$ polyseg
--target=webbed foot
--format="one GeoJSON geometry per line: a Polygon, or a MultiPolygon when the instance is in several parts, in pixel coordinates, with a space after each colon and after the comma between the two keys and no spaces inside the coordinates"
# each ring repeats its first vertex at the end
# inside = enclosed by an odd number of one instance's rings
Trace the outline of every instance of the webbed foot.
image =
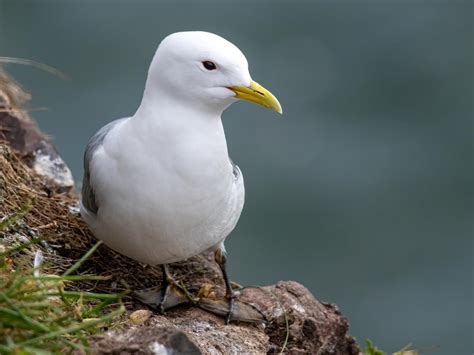
{"type": "Polygon", "coordinates": [[[182,289],[172,277],[166,264],[162,265],[163,277],[163,285],[161,289],[157,287],[134,291],[131,295],[140,302],[151,308],[152,310],[157,311],[162,315],[167,310],[178,305],[191,302],[189,297],[182,289]]]}
{"type": "Polygon", "coordinates": [[[198,303],[199,307],[207,311],[222,317],[225,317],[227,325],[231,321],[237,321],[253,323],[259,323],[266,322],[265,316],[253,306],[247,303],[234,298],[230,301],[229,299],[219,299],[201,298],[198,303]]]}

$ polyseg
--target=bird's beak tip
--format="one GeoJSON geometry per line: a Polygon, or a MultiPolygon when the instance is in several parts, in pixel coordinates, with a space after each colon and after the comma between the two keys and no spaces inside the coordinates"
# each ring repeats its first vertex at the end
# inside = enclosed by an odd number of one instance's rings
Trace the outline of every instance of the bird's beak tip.
{"type": "Polygon", "coordinates": [[[283,111],[281,105],[280,105],[278,109],[274,110],[282,116],[283,116],[283,111]]]}
{"type": "Polygon", "coordinates": [[[256,82],[252,80],[249,86],[233,86],[228,88],[235,92],[235,97],[237,98],[246,100],[260,105],[273,110],[280,114],[284,114],[282,108],[277,98],[268,90],[256,82]]]}

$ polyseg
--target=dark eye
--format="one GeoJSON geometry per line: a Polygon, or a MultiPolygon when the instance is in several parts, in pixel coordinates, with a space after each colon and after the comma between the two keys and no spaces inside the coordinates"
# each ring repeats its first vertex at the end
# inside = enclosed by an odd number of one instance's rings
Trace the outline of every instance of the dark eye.
{"type": "Polygon", "coordinates": [[[203,61],[202,63],[205,69],[210,70],[208,71],[214,70],[218,69],[217,68],[216,64],[211,61],[203,61]]]}

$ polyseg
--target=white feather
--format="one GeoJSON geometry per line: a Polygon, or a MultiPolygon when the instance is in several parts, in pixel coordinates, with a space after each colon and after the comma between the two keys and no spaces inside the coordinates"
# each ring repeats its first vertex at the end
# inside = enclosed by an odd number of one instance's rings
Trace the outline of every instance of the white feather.
{"type": "Polygon", "coordinates": [[[35,277],[39,277],[41,272],[41,267],[44,260],[44,257],[42,252],[41,249],[38,249],[35,253],[34,261],[33,266],[33,274],[35,277]]]}

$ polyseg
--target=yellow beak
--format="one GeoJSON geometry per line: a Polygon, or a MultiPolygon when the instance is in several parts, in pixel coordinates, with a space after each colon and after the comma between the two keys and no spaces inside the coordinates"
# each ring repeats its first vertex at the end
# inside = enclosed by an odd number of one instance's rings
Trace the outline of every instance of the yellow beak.
{"type": "Polygon", "coordinates": [[[233,86],[228,88],[235,92],[235,97],[241,99],[253,102],[260,105],[273,110],[281,114],[282,114],[282,108],[279,102],[275,96],[269,91],[255,81],[251,81],[250,85],[249,87],[241,86],[233,86]]]}

